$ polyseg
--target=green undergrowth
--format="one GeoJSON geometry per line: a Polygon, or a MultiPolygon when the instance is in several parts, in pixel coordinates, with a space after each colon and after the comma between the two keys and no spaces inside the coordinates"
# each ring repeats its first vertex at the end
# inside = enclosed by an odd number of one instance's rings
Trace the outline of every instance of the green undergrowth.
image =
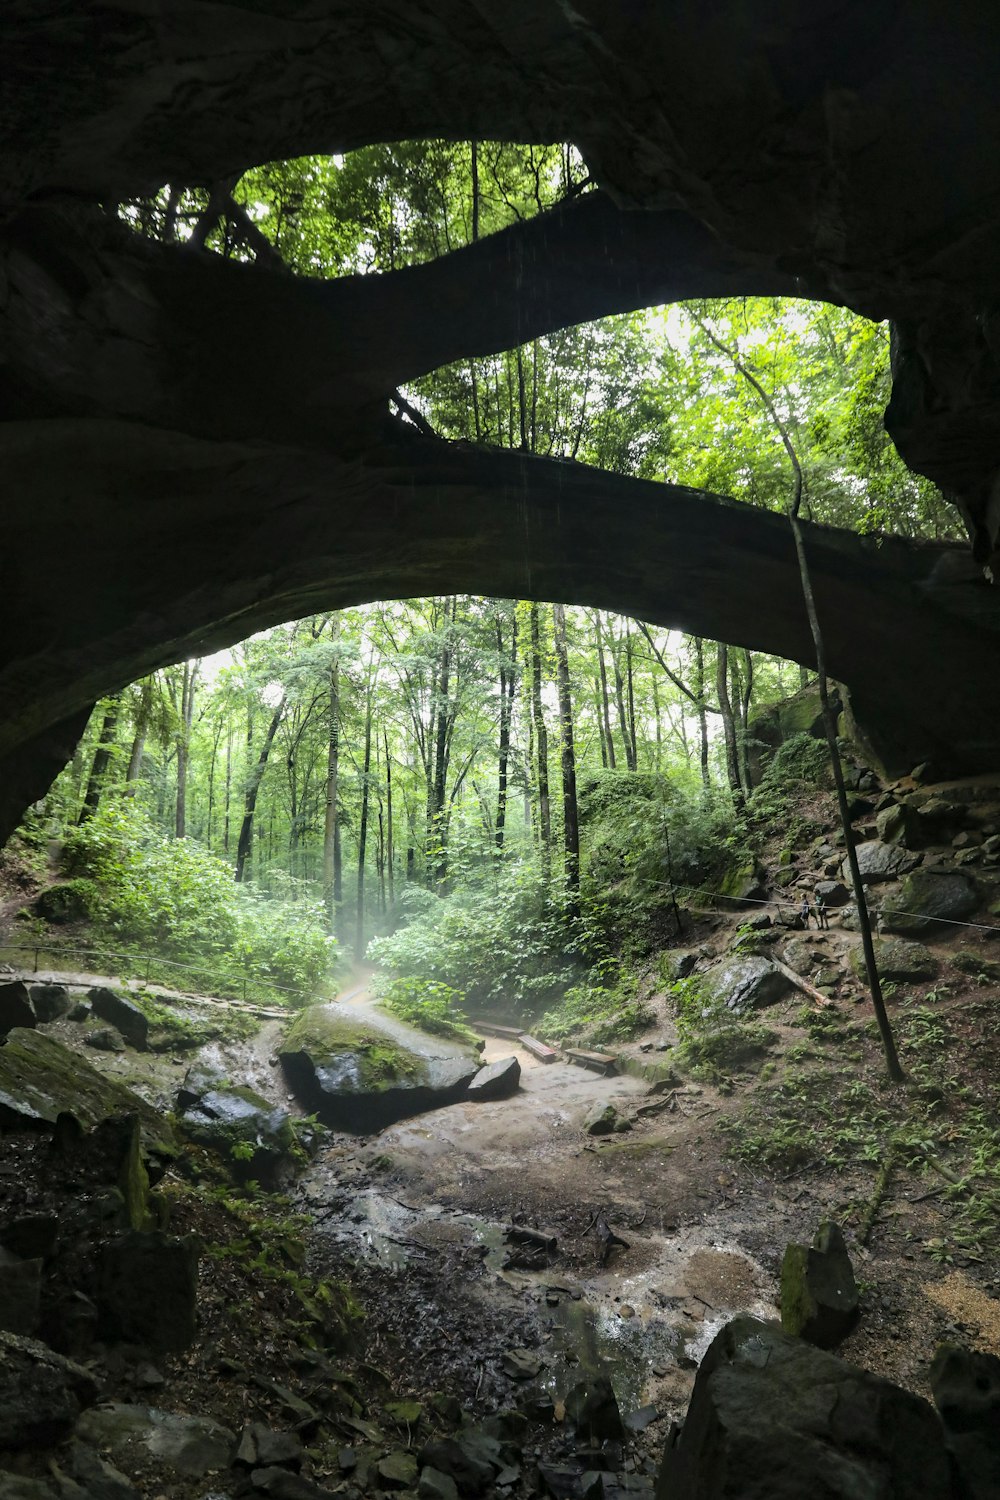
{"type": "Polygon", "coordinates": [[[261,1021],[249,1012],[234,1008],[218,1008],[217,1012],[204,1012],[194,1015],[179,1010],[148,991],[131,990],[122,993],[143,1012],[150,1024],[154,1038],[166,1045],[186,1049],[193,1049],[217,1040],[232,1041],[249,1039],[260,1030],[261,1021]]]}
{"type": "Polygon", "coordinates": [[[573,1039],[584,1039],[597,1045],[628,1041],[641,1034],[653,1023],[654,1015],[646,1002],[638,996],[638,977],[624,973],[615,984],[605,986],[597,984],[581,984],[568,988],[560,1002],[540,1017],[535,1028],[548,1041],[555,1044],[573,1039]]]}
{"type": "Polygon", "coordinates": [[[814,1167],[836,1172],[867,1165],[874,1173],[891,1155],[902,1170],[925,1175],[938,1190],[947,1209],[940,1234],[922,1245],[935,1259],[950,1260],[956,1253],[971,1259],[988,1259],[1000,1251],[1000,1130],[995,1103],[961,1077],[956,1020],[979,1022],[992,1031],[1000,1017],[996,997],[947,1012],[935,1007],[936,994],[900,1007],[895,1020],[897,1043],[907,1079],[906,1086],[891,1086],[880,1070],[872,1076],[859,1076],[860,1050],[843,1040],[841,1024],[825,1013],[809,1013],[808,1053],[794,1047],[784,1054],[793,1064],[773,1081],[763,1079],[740,1116],[719,1122],[731,1155],[768,1174],[782,1176],[814,1167]]]}
{"type": "MultiPolygon", "coordinates": [[[[287,1196],[263,1192],[253,1182],[241,1188],[173,1182],[170,1195],[176,1199],[189,1195],[212,1207],[223,1210],[233,1230],[231,1239],[203,1245],[202,1252],[206,1260],[237,1264],[251,1283],[258,1280],[278,1285],[290,1295],[302,1316],[291,1321],[290,1328],[302,1343],[310,1347],[322,1345],[346,1352],[355,1345],[364,1313],[348,1283],[311,1276],[304,1271],[306,1241],[312,1226],[308,1217],[293,1210],[287,1196]]],[[[254,1317],[252,1294],[245,1307],[232,1309],[234,1316],[254,1317]]]]}
{"type": "Polygon", "coordinates": [[[475,1032],[467,1025],[462,1008],[465,996],[461,992],[439,981],[427,980],[412,976],[389,979],[381,976],[376,981],[376,990],[385,1009],[402,1021],[430,1034],[469,1044],[475,1044],[478,1039],[475,1032]]]}

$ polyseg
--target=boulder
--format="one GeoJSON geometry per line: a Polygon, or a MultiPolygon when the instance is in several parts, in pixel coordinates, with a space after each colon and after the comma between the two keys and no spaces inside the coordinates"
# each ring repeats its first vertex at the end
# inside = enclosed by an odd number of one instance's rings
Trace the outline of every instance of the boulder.
{"type": "Polygon", "coordinates": [[[426,1443],[417,1455],[421,1468],[429,1467],[452,1478],[462,1496],[482,1494],[485,1489],[493,1484],[495,1466],[466,1442],[464,1430],[460,1430],[454,1437],[439,1438],[426,1443]]]}
{"type": "Polygon", "coordinates": [[[82,1409],[96,1401],[99,1386],[89,1371],[34,1339],[0,1331],[0,1450],[54,1445],[68,1436],[82,1409]]]}
{"type": "Polygon", "coordinates": [[[946,1430],[946,1442],[960,1477],[960,1493],[964,1500],[994,1500],[1000,1493],[1000,1358],[993,1354],[969,1350],[953,1344],[944,1344],[937,1349],[930,1373],[932,1392],[946,1430]]]}
{"type": "Polygon", "coordinates": [[[403,1117],[457,1101],[480,1069],[478,1055],[471,1047],[421,1033],[398,1022],[356,1016],[333,1004],[313,1006],[301,1012],[289,1029],[278,1053],[290,1084],[302,1102],[328,1125],[363,1132],[373,1131],[403,1117]]]}
{"type": "Polygon", "coordinates": [[[28,1259],[36,1258],[47,1259],[54,1253],[59,1235],[59,1220],[55,1214],[36,1213],[6,1218],[0,1225],[0,1245],[6,1251],[19,1258],[28,1259]]]}
{"type": "Polygon", "coordinates": [[[188,1348],[195,1338],[198,1259],[198,1242],[194,1237],[174,1238],[160,1231],[145,1232],[132,1230],[103,1245],[99,1269],[99,1306],[102,1326],[108,1338],[145,1346],[155,1353],[188,1348]]]}
{"type": "Polygon", "coordinates": [[[979,900],[976,884],[970,875],[955,873],[941,873],[928,870],[914,872],[903,883],[896,898],[884,904],[881,921],[882,930],[895,933],[933,933],[941,930],[941,923],[964,920],[976,911],[979,900]]]}
{"type": "Polygon", "coordinates": [[[20,1260],[6,1254],[0,1260],[0,1329],[16,1334],[33,1335],[38,1331],[40,1316],[40,1300],[43,1263],[40,1258],[20,1260]]]}
{"type": "Polygon", "coordinates": [[[34,1028],[37,1022],[36,1014],[32,1006],[28,986],[20,980],[0,984],[0,1035],[7,1035],[13,1028],[34,1028]]]}
{"type": "MultiPolygon", "coordinates": [[[[875,940],[873,944],[879,974],[882,979],[891,982],[914,982],[935,977],[938,969],[938,962],[928,948],[917,942],[901,938],[892,938],[885,940],[875,940]]],[[[858,946],[850,951],[849,962],[854,973],[860,977],[865,977],[865,964],[862,948],[858,946]]]]}
{"type": "Polygon", "coordinates": [[[117,1029],[128,1044],[137,1050],[144,1051],[148,1048],[149,1021],[138,1005],[130,999],[107,987],[99,986],[88,991],[93,1014],[117,1029]]]}
{"type": "Polygon", "coordinates": [[[172,1413],[146,1406],[110,1403],[86,1412],[77,1427],[77,1436],[127,1467],[131,1462],[147,1466],[150,1459],[186,1477],[199,1478],[228,1466],[235,1444],[235,1434],[210,1418],[172,1413]]]}
{"type": "Polygon", "coordinates": [[[814,887],[814,894],[817,900],[822,899],[828,907],[842,907],[850,898],[850,893],[847,887],[842,882],[835,880],[823,880],[816,883],[814,887]]]}
{"type": "Polygon", "coordinates": [[[520,1063],[516,1057],[508,1057],[483,1067],[470,1082],[467,1095],[470,1100],[479,1101],[495,1100],[505,1098],[516,1093],[520,1085],[520,1063]]]}
{"type": "Polygon", "coordinates": [[[52,884],[41,891],[34,899],[33,909],[42,919],[52,925],[60,925],[87,920],[91,915],[97,890],[88,879],[76,879],[52,884]]]}
{"type": "Polygon", "coordinates": [[[662,962],[663,975],[665,982],[676,982],[689,976],[694,971],[700,955],[695,951],[672,951],[663,955],[662,962]]]}
{"type": "MultiPolygon", "coordinates": [[[[855,851],[863,884],[871,884],[897,879],[915,867],[920,858],[895,845],[888,844],[877,839],[861,843],[855,851]]],[[[850,866],[845,858],[841,871],[844,882],[850,881],[850,866]]]]}
{"type": "Polygon", "coordinates": [[[58,1020],[69,1012],[72,1002],[70,994],[66,986],[58,983],[38,983],[29,986],[30,1001],[35,1017],[39,1023],[48,1023],[58,1020]]]}
{"type": "Polygon", "coordinates": [[[834,1348],[850,1331],[858,1317],[858,1294],[852,1265],[842,1233],[836,1224],[828,1222],[820,1226],[810,1247],[799,1244],[786,1245],[781,1274],[781,1324],[784,1331],[825,1349],[834,1348]]]}
{"type": "Polygon", "coordinates": [[[655,1491],[659,1500],[802,1500],[810,1495],[826,1500],[954,1500],[941,1423],[929,1402],[783,1332],[778,1326],[741,1315],[719,1332],[701,1362],[683,1430],[666,1448],[655,1491]]]}
{"type": "Polygon", "coordinates": [[[742,900],[759,900],[764,898],[766,891],[766,871],[759,860],[752,858],[730,869],[719,883],[719,894],[733,899],[738,902],[742,900]]]}
{"type": "Polygon", "coordinates": [[[816,958],[805,939],[801,938],[794,938],[786,945],[782,957],[784,962],[798,974],[805,976],[815,967],[816,958]]]}
{"type": "Polygon", "coordinates": [[[191,1139],[222,1156],[236,1171],[236,1176],[259,1181],[266,1186],[275,1183],[290,1164],[295,1140],[291,1116],[287,1110],[273,1106],[251,1089],[239,1085],[208,1089],[184,1111],[180,1121],[182,1132],[191,1139]]]}
{"type": "Polygon", "coordinates": [[[93,1449],[78,1441],[73,1441],[67,1454],[60,1454],[59,1465],[60,1500],[142,1500],[142,1496],[118,1469],[101,1458],[93,1449]]]}
{"type": "Polygon", "coordinates": [[[177,1154],[178,1144],[172,1128],[159,1112],[121,1083],[99,1072],[78,1053],[41,1032],[15,1029],[0,1050],[0,1126],[16,1129],[54,1127],[60,1116],[71,1116],[87,1129],[114,1115],[138,1115],[145,1156],[170,1157],[177,1154]]]}
{"type": "Polygon", "coordinates": [[[89,1032],[84,1039],[85,1045],[89,1046],[96,1050],[111,1052],[124,1052],[126,1048],[125,1040],[117,1030],[111,1027],[102,1027],[89,1032]]]}
{"type": "Polygon", "coordinates": [[[227,1072],[220,1064],[199,1057],[187,1070],[176,1096],[177,1109],[182,1112],[186,1110],[210,1091],[226,1085],[227,1079],[227,1072]]]}
{"type": "Polygon", "coordinates": [[[705,975],[705,982],[708,995],[714,1002],[736,1013],[740,1013],[773,1004],[782,998],[792,986],[791,980],[773,963],[759,956],[729,957],[705,975]]]}
{"type": "Polygon", "coordinates": [[[629,1121],[622,1117],[612,1102],[602,1105],[599,1101],[590,1109],[583,1122],[583,1129],[588,1135],[600,1136],[629,1131],[631,1127],[629,1121]]]}
{"type": "Polygon", "coordinates": [[[63,1500],[47,1482],[40,1479],[0,1470],[0,1500],[63,1500]]]}
{"type": "Polygon", "coordinates": [[[591,1376],[576,1384],[565,1397],[566,1418],[578,1435],[593,1443],[624,1440],[625,1432],[615,1392],[609,1379],[604,1376],[591,1376]]]}

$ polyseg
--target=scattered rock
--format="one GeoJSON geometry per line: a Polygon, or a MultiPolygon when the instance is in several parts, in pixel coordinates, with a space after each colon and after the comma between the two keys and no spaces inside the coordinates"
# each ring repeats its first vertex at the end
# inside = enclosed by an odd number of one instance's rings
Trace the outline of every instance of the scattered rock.
{"type": "Polygon", "coordinates": [[[884,905],[881,923],[883,930],[895,933],[922,933],[938,930],[941,922],[960,921],[975,912],[979,898],[974,880],[966,874],[919,871],[912,874],[903,882],[897,897],[884,905]]]}
{"type": "Polygon", "coordinates": [[[98,1384],[88,1370],[34,1339],[0,1331],[0,1450],[54,1445],[68,1436],[82,1409],[97,1400],[98,1384]]]}
{"type": "Polygon", "coordinates": [[[38,1019],[32,1006],[27,985],[20,981],[0,984],[0,1035],[7,1035],[14,1028],[34,1028],[38,1019]]]}
{"type": "Polygon", "coordinates": [[[683,1430],[664,1455],[656,1493],[686,1500],[737,1500],[754,1495],[772,1500],[800,1500],[812,1494],[851,1500],[864,1496],[886,1500],[952,1500],[952,1485],[941,1425],[932,1407],[920,1398],[781,1331],[778,1326],[741,1315],[719,1333],[701,1362],[683,1430]]]}
{"type": "Polygon", "coordinates": [[[814,967],[816,963],[815,956],[805,940],[801,938],[793,938],[786,946],[782,956],[785,963],[797,973],[803,976],[807,975],[814,967]]]}
{"type": "Polygon", "coordinates": [[[493,1483],[494,1469],[492,1464],[460,1444],[457,1438],[443,1438],[426,1443],[418,1455],[418,1461],[422,1468],[426,1466],[453,1479],[461,1496],[480,1494],[493,1483]]]}
{"type": "Polygon", "coordinates": [[[84,1039],[85,1044],[97,1050],[112,1052],[125,1052],[126,1044],[121,1034],[116,1030],[110,1027],[96,1029],[88,1033],[84,1039]]]}
{"type": "Polygon", "coordinates": [[[418,1466],[416,1456],[407,1450],[396,1450],[380,1460],[377,1465],[377,1472],[383,1484],[393,1489],[406,1489],[417,1480],[418,1466]]]}
{"type": "Polygon", "coordinates": [[[630,1122],[622,1116],[612,1103],[602,1104],[596,1102],[583,1121],[583,1129],[588,1135],[601,1136],[628,1131],[632,1128],[630,1122]]]}
{"type": "Polygon", "coordinates": [[[101,1250],[99,1305],[103,1323],[111,1337],[146,1347],[155,1352],[186,1349],[195,1337],[198,1248],[194,1237],[176,1238],[159,1231],[131,1231],[108,1242],[101,1250]]]}
{"type": "Polygon", "coordinates": [[[55,1470],[59,1484],[60,1500],[142,1500],[140,1494],[117,1468],[106,1462],[86,1444],[74,1440],[65,1459],[60,1454],[60,1464],[55,1470]]]}
{"type": "Polygon", "coordinates": [[[39,983],[29,986],[30,1002],[38,1023],[50,1023],[59,1019],[69,1011],[72,1001],[68,990],[65,985],[54,983],[39,983]]]}
{"type": "Polygon", "coordinates": [[[117,1029],[128,1044],[138,1051],[145,1051],[148,1047],[149,1021],[140,1008],[131,1000],[107,987],[99,986],[88,991],[93,1014],[117,1029]]]}
{"type": "Polygon", "coordinates": [[[969,950],[960,950],[952,955],[951,961],[953,966],[961,972],[993,982],[1000,982],[1000,961],[988,959],[969,950]]]}
{"type": "Polygon", "coordinates": [[[665,982],[674,982],[688,977],[694,970],[698,961],[699,955],[696,951],[674,951],[664,954],[662,961],[665,982]]]}
{"type": "Polygon", "coordinates": [[[112,1403],[87,1411],[77,1425],[77,1436],[122,1463],[151,1458],[182,1475],[197,1478],[228,1466],[236,1442],[232,1432],[209,1418],[171,1413],[152,1407],[112,1403]]]}
{"type": "Polygon", "coordinates": [[[858,1294],[852,1265],[842,1233],[836,1224],[827,1221],[817,1231],[811,1247],[790,1243],[785,1250],[781,1278],[781,1324],[786,1332],[825,1349],[834,1348],[853,1327],[858,1315],[858,1294]]]}
{"type": "Polygon", "coordinates": [[[624,1440],[625,1432],[614,1390],[609,1379],[603,1376],[591,1376],[571,1388],[565,1399],[566,1418],[579,1435],[593,1442],[624,1440]]]}
{"type": "Polygon", "coordinates": [[[423,1468],[420,1474],[418,1493],[420,1500],[459,1500],[459,1492],[455,1481],[451,1476],[428,1465],[423,1468]]]}
{"type": "Polygon", "coordinates": [[[523,1348],[512,1348],[505,1353],[502,1360],[502,1370],[511,1378],[519,1380],[532,1379],[539,1374],[545,1363],[545,1359],[535,1351],[523,1348]]]}
{"type": "Polygon", "coordinates": [[[472,1101],[483,1101],[506,1098],[516,1093],[520,1085],[520,1064],[517,1058],[512,1056],[482,1067],[469,1084],[467,1095],[472,1101]]]}

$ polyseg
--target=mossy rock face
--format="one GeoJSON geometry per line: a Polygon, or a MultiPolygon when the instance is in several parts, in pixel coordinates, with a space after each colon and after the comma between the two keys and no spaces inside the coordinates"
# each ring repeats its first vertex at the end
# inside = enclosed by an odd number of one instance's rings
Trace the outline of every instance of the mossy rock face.
{"type": "Polygon", "coordinates": [[[329,1004],[304,1009],[289,1028],[279,1054],[290,1084],[304,1104],[329,1125],[365,1132],[377,1129],[397,1119],[458,1100],[478,1071],[479,1059],[471,1048],[413,1031],[412,1045],[400,1039],[411,1031],[398,1023],[384,1031],[367,1017],[355,1017],[329,1004]]]}
{"type": "Polygon", "coordinates": [[[755,900],[762,899],[765,893],[766,873],[758,860],[752,859],[729,870],[719,882],[719,894],[738,900],[755,900]]]}
{"type": "MultiPolygon", "coordinates": [[[[890,939],[873,943],[878,972],[881,978],[889,982],[913,982],[933,978],[938,970],[937,960],[927,947],[920,943],[903,939],[890,939]]],[[[866,973],[863,950],[859,945],[851,951],[849,959],[852,970],[861,978],[866,973]]]]}
{"type": "Polygon", "coordinates": [[[171,1127],[158,1111],[118,1081],[104,1075],[74,1051],[38,1031],[15,1028],[0,1049],[0,1126],[13,1129],[45,1129],[54,1127],[59,1115],[73,1115],[87,1130],[113,1115],[133,1114],[138,1116],[144,1154],[175,1156],[179,1147],[171,1127]]]}
{"type": "Polygon", "coordinates": [[[905,880],[896,899],[885,902],[881,922],[883,930],[899,933],[925,933],[932,936],[943,931],[943,924],[968,918],[976,911],[979,899],[976,885],[970,876],[956,873],[938,873],[929,870],[914,872],[905,880]]]}
{"type": "Polygon", "coordinates": [[[203,1091],[188,1107],[181,1118],[181,1130],[191,1139],[223,1157],[237,1179],[253,1179],[269,1187],[275,1185],[290,1167],[295,1140],[291,1117],[286,1110],[274,1107],[249,1087],[218,1084],[203,1091]]]}

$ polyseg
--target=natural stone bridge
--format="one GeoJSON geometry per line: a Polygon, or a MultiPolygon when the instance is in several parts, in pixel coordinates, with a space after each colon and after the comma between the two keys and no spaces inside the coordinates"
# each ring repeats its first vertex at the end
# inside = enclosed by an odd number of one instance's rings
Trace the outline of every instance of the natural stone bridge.
{"type": "Polygon", "coordinates": [[[464,1],[257,0],[244,8],[179,0],[113,0],[68,11],[54,0],[13,0],[0,19],[5,78],[0,194],[0,461],[4,490],[0,583],[0,838],[59,766],[97,696],[168,660],[224,644],[286,617],[378,597],[458,590],[593,603],[807,662],[811,653],[790,538],[783,518],[687,489],[623,479],[568,463],[435,441],[389,415],[388,395],[402,382],[457,358],[501,349],[573,322],[684,297],[763,293],[822,298],[895,323],[894,394],[886,420],[905,460],[943,486],[966,520],[975,555],[811,527],[807,534],[832,672],[849,686],[856,714],[897,768],[928,756],[957,771],[995,766],[1000,752],[999,604],[982,570],[994,553],[998,520],[1000,147],[998,22],[922,0],[901,8],[772,0],[765,6],[617,6],[514,0],[498,14],[464,1]],[[420,137],[575,141],[601,188],[425,267],[321,283],[133,237],[108,209],[167,182],[207,187],[261,161],[420,137]]]}

